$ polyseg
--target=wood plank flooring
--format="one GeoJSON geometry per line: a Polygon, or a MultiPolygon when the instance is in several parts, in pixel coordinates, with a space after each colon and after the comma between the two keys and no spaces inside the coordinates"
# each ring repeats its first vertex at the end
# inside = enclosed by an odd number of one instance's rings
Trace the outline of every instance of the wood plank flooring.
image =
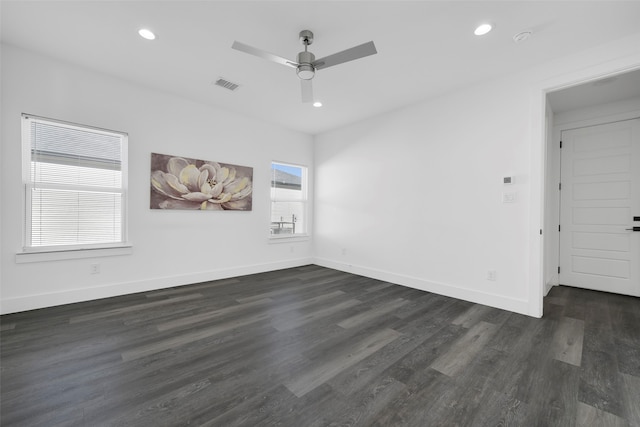
{"type": "Polygon", "coordinates": [[[545,317],[538,319],[311,265],[291,269],[2,316],[0,320],[1,401],[0,424],[4,426],[349,426],[640,426],[640,299],[566,287],[555,287],[545,299],[545,317]]]}

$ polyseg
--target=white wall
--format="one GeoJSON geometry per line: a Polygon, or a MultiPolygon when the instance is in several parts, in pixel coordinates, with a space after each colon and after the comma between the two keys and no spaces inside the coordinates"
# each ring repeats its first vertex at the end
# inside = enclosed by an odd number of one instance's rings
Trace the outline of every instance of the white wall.
{"type": "Polygon", "coordinates": [[[252,120],[57,61],[10,46],[2,45],[2,79],[1,230],[1,311],[5,313],[282,268],[312,263],[312,246],[310,240],[271,245],[268,240],[270,223],[270,164],[273,159],[313,167],[313,152],[311,136],[252,120]],[[133,246],[133,254],[100,258],[16,264],[15,255],[22,249],[22,206],[20,116],[22,112],[129,133],[129,236],[133,246]],[[202,212],[149,210],[150,152],[156,152],[254,167],[253,212],[202,212]],[[90,266],[93,262],[101,265],[101,274],[90,275],[90,266]]]}
{"type": "Polygon", "coordinates": [[[559,60],[510,77],[464,89],[390,114],[361,122],[317,137],[315,149],[316,175],[315,256],[318,264],[535,316],[542,315],[544,236],[540,236],[544,217],[546,139],[549,131],[545,128],[545,92],[584,79],[593,78],[630,66],[640,66],[640,36],[634,36],[559,60]],[[516,203],[502,204],[501,194],[506,191],[516,193],[516,203]],[[515,185],[503,186],[502,177],[515,176],[515,185]],[[487,280],[488,269],[497,271],[496,281],[487,280]]]}
{"type": "Polygon", "coordinates": [[[477,87],[320,136],[316,143],[316,256],[321,264],[486,304],[499,306],[526,313],[526,276],[528,252],[529,149],[528,130],[529,89],[513,82],[477,87]],[[502,204],[502,191],[516,193],[515,203],[502,204]],[[504,176],[515,176],[515,184],[507,186],[503,185],[504,176]],[[497,270],[497,281],[486,280],[488,270],[497,270]]]}
{"type": "MultiPolygon", "coordinates": [[[[557,131],[579,127],[594,124],[599,124],[636,117],[640,114],[640,97],[634,97],[621,101],[602,104],[587,105],[581,108],[554,114],[554,129],[557,131]]],[[[555,137],[559,139],[559,132],[555,132],[555,137]]]]}

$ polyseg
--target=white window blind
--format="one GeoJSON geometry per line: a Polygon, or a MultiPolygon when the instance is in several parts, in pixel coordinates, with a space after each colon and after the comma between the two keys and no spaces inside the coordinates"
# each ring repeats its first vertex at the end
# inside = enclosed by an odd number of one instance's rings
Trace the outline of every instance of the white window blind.
{"type": "Polygon", "coordinates": [[[126,154],[127,134],[65,123],[53,120],[23,115],[23,130],[25,202],[25,251],[92,249],[122,245],[126,239],[126,185],[127,169],[126,154]]]}

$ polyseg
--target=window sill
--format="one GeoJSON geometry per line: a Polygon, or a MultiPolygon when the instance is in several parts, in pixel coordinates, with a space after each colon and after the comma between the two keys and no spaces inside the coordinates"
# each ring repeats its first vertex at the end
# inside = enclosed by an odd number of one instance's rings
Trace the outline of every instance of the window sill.
{"type": "Polygon", "coordinates": [[[269,244],[288,243],[301,241],[309,241],[311,237],[309,234],[300,234],[298,235],[289,235],[269,236],[269,244]]]}
{"type": "Polygon", "coordinates": [[[118,246],[120,247],[107,248],[85,249],[35,252],[25,252],[17,253],[15,257],[15,262],[18,264],[23,263],[42,262],[64,260],[75,259],[92,258],[113,256],[128,255],[132,254],[133,250],[132,246],[118,246]]]}

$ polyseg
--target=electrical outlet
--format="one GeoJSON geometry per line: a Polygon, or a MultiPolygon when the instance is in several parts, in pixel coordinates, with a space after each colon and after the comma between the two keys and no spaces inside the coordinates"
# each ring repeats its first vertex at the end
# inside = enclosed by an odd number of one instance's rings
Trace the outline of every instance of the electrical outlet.
{"type": "Polygon", "coordinates": [[[342,256],[346,256],[347,252],[346,248],[342,248],[341,251],[342,256]]]}
{"type": "Polygon", "coordinates": [[[100,272],[100,264],[91,264],[90,267],[90,273],[93,274],[99,274],[100,272]]]}
{"type": "Polygon", "coordinates": [[[295,250],[294,246],[290,246],[290,253],[294,253],[295,251],[295,250]]]}
{"type": "Polygon", "coordinates": [[[492,281],[496,281],[496,278],[497,274],[496,270],[488,270],[487,273],[487,280],[492,281]]]}

